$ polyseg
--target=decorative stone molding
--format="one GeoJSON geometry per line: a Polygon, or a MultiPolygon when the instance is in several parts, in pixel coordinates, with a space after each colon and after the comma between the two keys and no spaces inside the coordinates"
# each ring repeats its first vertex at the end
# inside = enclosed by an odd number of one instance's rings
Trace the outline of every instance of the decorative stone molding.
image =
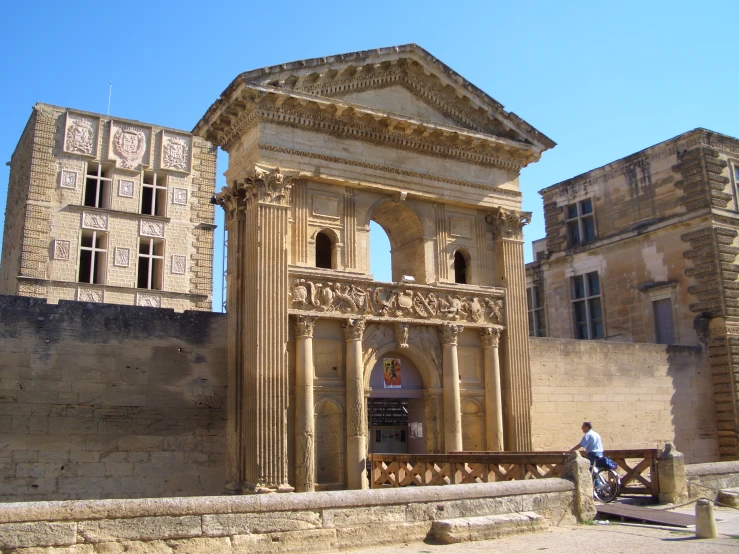
{"type": "Polygon", "coordinates": [[[493,347],[497,348],[499,344],[500,335],[503,329],[502,327],[493,326],[480,329],[480,334],[481,342],[484,347],[493,347]]]}
{"type": "Polygon", "coordinates": [[[145,293],[137,293],[136,304],[138,306],[146,307],[150,307],[161,308],[161,297],[160,295],[145,293]]]}
{"type": "Polygon", "coordinates": [[[443,324],[441,327],[441,341],[443,345],[457,345],[458,338],[458,334],[463,330],[462,326],[450,324],[443,324]]]}
{"type": "Polygon", "coordinates": [[[323,313],[334,313],[338,316],[353,315],[382,319],[401,319],[424,320],[431,324],[453,321],[475,324],[502,324],[504,291],[497,289],[472,292],[456,290],[450,286],[447,291],[438,286],[428,287],[421,285],[399,285],[335,278],[323,278],[308,275],[302,276],[294,274],[290,292],[292,310],[323,313]]]}
{"type": "Polygon", "coordinates": [[[53,243],[53,259],[60,260],[69,260],[70,256],[70,246],[71,242],[69,240],[55,239],[53,243]]]}
{"type": "Polygon", "coordinates": [[[144,161],[151,132],[149,129],[143,129],[129,125],[111,122],[111,137],[110,154],[112,159],[116,160],[121,167],[128,169],[137,169],[144,161]]]}
{"type": "Polygon", "coordinates": [[[86,288],[80,287],[77,291],[77,299],[78,301],[94,303],[104,303],[104,290],[95,288],[86,288]]]}
{"type": "Polygon", "coordinates": [[[172,255],[171,262],[171,273],[184,275],[186,272],[186,256],[178,255],[172,255]]]}
{"type": "Polygon", "coordinates": [[[279,169],[261,165],[255,165],[248,173],[246,178],[234,182],[216,195],[216,202],[220,205],[229,213],[237,207],[243,201],[247,207],[253,203],[265,203],[282,206],[290,206],[291,189],[298,172],[292,172],[284,175],[279,169]]]}
{"type": "Polygon", "coordinates": [[[143,236],[158,238],[163,238],[165,233],[165,227],[163,222],[142,219],[140,222],[140,235],[143,236]]]}
{"type": "Polygon", "coordinates": [[[304,316],[300,315],[295,318],[295,325],[296,337],[301,337],[312,338],[313,336],[314,324],[318,318],[311,316],[304,316]]]}
{"type": "Polygon", "coordinates": [[[177,188],[173,188],[172,193],[172,203],[179,205],[187,205],[188,193],[187,189],[177,188]]]}
{"type": "Polygon", "coordinates": [[[130,249],[126,248],[118,247],[114,247],[114,265],[120,267],[129,267],[130,263],[130,249]]]}
{"type": "Polygon", "coordinates": [[[134,198],[134,181],[126,179],[118,179],[118,196],[123,197],[134,198]]]}
{"type": "Polygon", "coordinates": [[[531,212],[521,212],[499,208],[495,208],[486,217],[487,222],[493,226],[495,239],[500,239],[523,240],[523,227],[531,221],[531,212]]]}
{"type": "Polygon", "coordinates": [[[395,328],[395,333],[396,341],[400,348],[408,348],[409,325],[404,323],[396,323],[395,328]]]}
{"type": "Polygon", "coordinates": [[[66,170],[62,170],[60,173],[60,179],[59,186],[63,188],[72,189],[76,189],[77,185],[78,173],[74,171],[66,170]]]}
{"type": "Polygon", "coordinates": [[[182,136],[163,131],[162,136],[162,146],[160,164],[163,169],[188,173],[190,170],[191,148],[191,137],[182,136]]]}
{"type": "Polygon", "coordinates": [[[66,152],[94,156],[96,151],[98,120],[93,118],[76,115],[67,112],[65,133],[64,150],[66,152]]]}
{"type": "Polygon", "coordinates": [[[342,322],[342,327],[346,341],[361,341],[363,336],[366,321],[362,318],[357,318],[355,319],[347,319],[342,322]]]}
{"type": "Polygon", "coordinates": [[[91,212],[83,211],[82,216],[82,228],[97,230],[108,230],[108,215],[103,213],[91,212]]]}

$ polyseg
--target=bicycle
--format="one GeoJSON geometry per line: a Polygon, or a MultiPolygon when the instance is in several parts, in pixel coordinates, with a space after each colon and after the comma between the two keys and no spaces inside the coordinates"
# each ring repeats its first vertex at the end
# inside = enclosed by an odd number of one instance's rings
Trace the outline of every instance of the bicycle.
{"type": "MultiPolygon", "coordinates": [[[[620,479],[615,471],[606,467],[597,467],[597,463],[591,465],[590,471],[593,481],[593,494],[594,498],[608,504],[618,496],[620,485],[620,479]]],[[[600,457],[597,461],[603,460],[600,457]]]]}

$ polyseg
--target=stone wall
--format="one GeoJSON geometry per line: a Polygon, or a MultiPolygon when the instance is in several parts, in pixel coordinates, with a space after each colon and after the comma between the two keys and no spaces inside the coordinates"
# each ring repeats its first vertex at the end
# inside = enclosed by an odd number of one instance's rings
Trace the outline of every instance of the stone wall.
{"type": "Polygon", "coordinates": [[[692,499],[696,498],[707,497],[711,499],[719,499],[719,491],[726,489],[735,489],[739,487],[739,462],[735,461],[731,462],[726,462],[704,463],[684,466],[687,480],[689,497],[692,499]]]}
{"type": "Polygon", "coordinates": [[[533,405],[532,409],[533,443],[536,450],[559,450],[572,447],[581,437],[580,424],[588,419],[602,436],[606,449],[646,448],[662,448],[666,442],[672,442],[685,456],[686,464],[718,460],[719,453],[711,377],[704,354],[698,348],[689,347],[576,340],[531,338],[531,358],[533,405]]]}
{"type": "Polygon", "coordinates": [[[171,310],[62,301],[58,304],[47,304],[44,299],[0,295],[0,501],[152,497],[220,494],[224,485],[225,417],[225,356],[226,316],[207,312],[175,313],[171,310]]]}

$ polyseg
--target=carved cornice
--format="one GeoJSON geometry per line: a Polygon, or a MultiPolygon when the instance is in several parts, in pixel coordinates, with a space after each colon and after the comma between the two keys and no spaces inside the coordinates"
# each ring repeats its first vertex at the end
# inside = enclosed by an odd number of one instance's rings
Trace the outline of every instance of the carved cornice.
{"type": "Polygon", "coordinates": [[[293,172],[289,175],[282,174],[280,169],[259,165],[255,165],[247,174],[245,178],[235,180],[228,186],[223,188],[221,192],[215,196],[216,203],[223,207],[229,217],[233,217],[235,211],[241,207],[245,209],[255,203],[261,203],[282,206],[289,206],[292,186],[297,174],[293,172]]]}
{"type": "Polygon", "coordinates": [[[296,337],[311,338],[313,337],[314,324],[318,318],[314,316],[307,316],[299,315],[295,317],[295,323],[296,337]]]}
{"type": "Polygon", "coordinates": [[[458,341],[458,334],[463,330],[462,326],[450,324],[443,324],[441,327],[441,339],[442,345],[449,345],[456,346],[458,341]]]}
{"type": "Polygon", "coordinates": [[[371,282],[330,276],[302,275],[292,272],[290,313],[340,318],[356,316],[375,321],[411,322],[429,324],[455,323],[479,327],[502,324],[505,292],[501,289],[486,288],[478,291],[465,291],[455,287],[443,288],[438,286],[404,285],[371,282]]]}
{"type": "Polygon", "coordinates": [[[499,345],[499,339],[503,328],[498,326],[493,326],[480,329],[480,336],[481,342],[484,347],[492,347],[497,348],[499,345]]]}
{"type": "Polygon", "coordinates": [[[487,222],[493,226],[495,240],[503,239],[518,240],[523,240],[523,227],[531,221],[531,212],[521,212],[499,208],[495,208],[486,217],[487,222]]]}
{"type": "Polygon", "coordinates": [[[342,327],[346,341],[361,341],[362,339],[366,323],[365,319],[361,318],[351,318],[343,321],[342,323],[342,327]]]}

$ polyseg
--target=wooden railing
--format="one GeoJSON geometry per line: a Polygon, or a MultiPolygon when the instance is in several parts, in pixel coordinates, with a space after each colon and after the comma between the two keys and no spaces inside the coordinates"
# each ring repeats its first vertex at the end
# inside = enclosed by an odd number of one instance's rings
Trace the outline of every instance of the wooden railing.
{"type": "MultiPolygon", "coordinates": [[[[545,452],[458,452],[447,454],[369,454],[370,465],[371,488],[480,483],[561,477],[568,452],[545,452]]],[[[604,453],[618,464],[621,483],[620,495],[649,495],[656,499],[659,495],[659,483],[657,467],[659,450],[654,449],[637,450],[611,450],[604,453]]]]}

